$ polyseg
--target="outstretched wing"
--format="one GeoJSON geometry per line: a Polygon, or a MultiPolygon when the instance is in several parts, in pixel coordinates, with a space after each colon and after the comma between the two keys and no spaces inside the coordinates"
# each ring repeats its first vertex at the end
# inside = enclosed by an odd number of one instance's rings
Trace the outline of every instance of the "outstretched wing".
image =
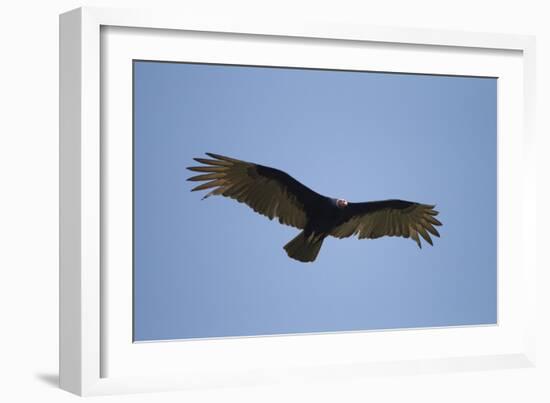
{"type": "Polygon", "coordinates": [[[435,226],[443,225],[434,217],[439,213],[434,210],[435,206],[400,200],[385,200],[381,201],[358,203],[351,203],[344,209],[342,222],[333,229],[330,234],[335,237],[342,238],[357,235],[359,239],[366,238],[374,239],[384,236],[398,236],[406,238],[412,238],[422,248],[419,235],[432,245],[430,234],[440,237],[435,226]]]}
{"type": "Polygon", "coordinates": [[[207,181],[191,190],[194,191],[212,189],[204,198],[214,195],[226,196],[248,205],[255,211],[271,219],[277,217],[280,223],[292,226],[301,229],[305,228],[309,211],[317,203],[321,202],[325,198],[305,186],[284,172],[276,169],[211,153],[205,153],[213,159],[194,158],[196,161],[205,165],[187,168],[190,170],[204,173],[187,179],[191,181],[207,181]]]}

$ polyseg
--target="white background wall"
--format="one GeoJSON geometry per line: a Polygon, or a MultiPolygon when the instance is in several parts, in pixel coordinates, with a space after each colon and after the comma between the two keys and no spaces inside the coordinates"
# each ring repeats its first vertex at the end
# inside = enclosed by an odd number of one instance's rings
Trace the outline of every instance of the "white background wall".
{"type": "MultiPolygon", "coordinates": [[[[58,228],[58,14],[81,5],[97,5],[115,7],[152,7],[153,1],[69,1],[14,0],[2,3],[0,30],[1,55],[0,70],[0,308],[2,328],[0,339],[0,400],[7,402],[28,401],[76,401],[75,397],[56,388],[57,376],[58,228]]],[[[541,177],[539,183],[549,184],[548,175],[542,178],[543,160],[550,150],[548,137],[549,131],[550,26],[544,1],[490,1],[472,0],[450,1],[435,0],[359,1],[213,0],[174,1],[156,0],[155,7],[181,7],[183,12],[228,16],[244,13],[251,16],[268,13],[276,20],[288,16],[381,25],[461,29],[479,31],[535,34],[538,41],[538,125],[541,177]]],[[[550,331],[548,310],[549,274],[541,270],[539,300],[539,366],[535,369],[491,371],[486,372],[356,379],[344,382],[281,387],[265,387],[94,398],[103,401],[153,402],[162,401],[366,401],[413,401],[432,402],[507,401],[550,402],[550,331]]],[[[550,228],[549,214],[543,207],[549,205],[549,188],[539,190],[539,258],[542,267],[550,268],[547,250],[550,234],[541,228],[550,228]]]]}

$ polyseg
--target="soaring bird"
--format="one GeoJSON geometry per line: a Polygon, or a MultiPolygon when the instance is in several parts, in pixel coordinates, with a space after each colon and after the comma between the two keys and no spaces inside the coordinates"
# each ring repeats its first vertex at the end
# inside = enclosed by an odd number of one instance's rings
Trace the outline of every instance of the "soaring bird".
{"type": "Polygon", "coordinates": [[[287,256],[302,262],[314,262],[326,237],[346,238],[355,235],[360,239],[366,238],[373,239],[385,236],[396,236],[413,239],[421,249],[420,237],[433,246],[430,234],[440,237],[435,226],[443,225],[434,217],[439,213],[434,210],[435,205],[431,205],[396,199],[388,200],[353,203],[341,198],[332,198],[324,196],[310,189],[283,171],[273,168],[212,153],[205,153],[212,159],[198,158],[193,159],[203,165],[186,168],[202,174],[188,178],[189,181],[207,181],[191,189],[194,191],[212,189],[203,199],[216,194],[234,199],[251,207],[254,211],[271,219],[277,218],[279,222],[302,230],[298,235],[284,246],[287,256]]]}

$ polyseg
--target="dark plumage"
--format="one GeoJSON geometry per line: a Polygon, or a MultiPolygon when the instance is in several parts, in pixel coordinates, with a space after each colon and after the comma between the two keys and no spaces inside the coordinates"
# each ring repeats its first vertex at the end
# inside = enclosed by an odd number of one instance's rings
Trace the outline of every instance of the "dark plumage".
{"type": "Polygon", "coordinates": [[[390,200],[356,203],[349,203],[342,199],[330,198],[319,194],[305,186],[286,173],[280,170],[211,153],[206,154],[213,159],[194,158],[203,165],[189,168],[189,170],[202,173],[187,180],[192,181],[206,181],[191,191],[211,189],[202,199],[215,195],[222,195],[247,204],[255,211],[271,219],[278,218],[279,222],[303,230],[284,247],[289,257],[304,262],[310,262],[316,259],[324,239],[328,236],[343,238],[357,235],[359,239],[366,238],[373,239],[385,236],[398,236],[413,239],[421,247],[420,237],[432,245],[431,235],[440,236],[435,227],[442,224],[434,217],[439,213],[433,209],[436,206],[400,200],[390,200]]]}

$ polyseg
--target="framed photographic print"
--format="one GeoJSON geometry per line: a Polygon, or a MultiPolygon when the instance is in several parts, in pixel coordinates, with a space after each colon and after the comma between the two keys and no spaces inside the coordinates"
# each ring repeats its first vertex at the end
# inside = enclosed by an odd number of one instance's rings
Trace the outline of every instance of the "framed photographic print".
{"type": "Polygon", "coordinates": [[[61,144],[60,382],[63,388],[82,395],[260,383],[276,380],[405,373],[533,366],[534,246],[523,234],[534,233],[534,174],[532,121],[534,41],[528,36],[379,28],[322,24],[277,24],[261,21],[214,22],[140,11],[84,8],[60,16],[61,144]]]}

